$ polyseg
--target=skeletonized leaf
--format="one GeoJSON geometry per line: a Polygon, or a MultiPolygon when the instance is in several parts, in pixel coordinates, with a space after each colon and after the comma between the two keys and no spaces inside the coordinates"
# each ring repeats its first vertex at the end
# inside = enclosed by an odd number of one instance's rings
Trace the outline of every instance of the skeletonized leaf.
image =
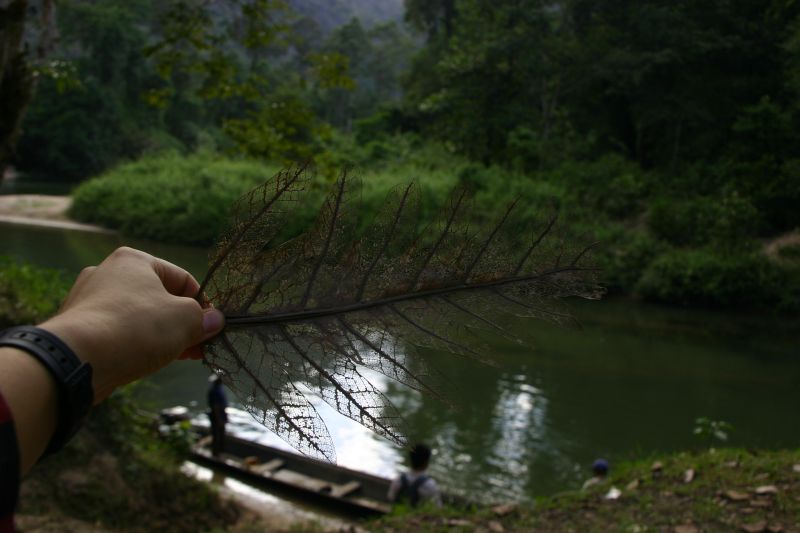
{"type": "Polygon", "coordinates": [[[508,317],[533,317],[566,323],[570,317],[552,305],[555,300],[569,296],[596,297],[600,293],[594,282],[595,269],[587,263],[590,247],[573,247],[557,237],[555,216],[534,224],[519,201],[511,203],[493,222],[473,222],[470,195],[464,190],[454,191],[434,222],[418,231],[419,193],[415,184],[398,187],[390,193],[376,218],[367,225],[361,224],[360,183],[343,173],[325,200],[313,225],[306,233],[287,242],[276,242],[284,220],[309,184],[305,167],[282,172],[237,202],[231,229],[218,244],[202,286],[213,303],[226,314],[226,331],[206,347],[205,359],[257,419],[303,453],[334,460],[333,446],[325,425],[297,385],[321,397],[339,412],[395,442],[403,443],[400,414],[359,369],[373,370],[414,389],[441,398],[443,377],[425,365],[415,348],[430,347],[489,363],[479,339],[487,332],[520,342],[508,326],[508,317]]]}

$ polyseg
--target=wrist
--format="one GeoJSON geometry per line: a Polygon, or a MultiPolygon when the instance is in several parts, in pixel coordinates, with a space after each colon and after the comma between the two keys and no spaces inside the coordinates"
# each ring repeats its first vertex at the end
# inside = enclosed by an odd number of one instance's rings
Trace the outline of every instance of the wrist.
{"type": "Polygon", "coordinates": [[[54,411],[58,413],[56,426],[48,445],[47,452],[51,453],[58,450],[66,444],[78,429],[89,410],[93,400],[92,375],[91,365],[79,359],[68,345],[59,337],[50,331],[34,326],[17,326],[0,331],[0,346],[11,347],[28,355],[27,364],[17,358],[10,362],[16,363],[23,379],[31,385],[27,393],[41,393],[40,388],[50,392],[55,384],[57,397],[54,411]],[[46,387],[41,378],[41,371],[35,372],[29,361],[34,361],[50,375],[46,387]]]}
{"type": "Polygon", "coordinates": [[[74,353],[83,362],[89,363],[93,367],[92,386],[94,393],[94,404],[98,403],[108,396],[117,386],[112,377],[113,373],[103,364],[102,349],[98,340],[100,336],[102,326],[99,321],[94,320],[89,316],[79,316],[74,311],[57,315],[38,326],[60,338],[74,353]]]}

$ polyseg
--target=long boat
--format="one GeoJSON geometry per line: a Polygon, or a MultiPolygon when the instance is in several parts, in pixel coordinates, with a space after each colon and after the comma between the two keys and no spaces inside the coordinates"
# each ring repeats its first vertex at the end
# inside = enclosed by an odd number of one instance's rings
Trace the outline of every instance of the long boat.
{"type": "Polygon", "coordinates": [[[253,485],[268,488],[277,488],[338,511],[357,516],[383,515],[391,511],[391,503],[387,497],[390,480],[250,441],[226,434],[224,452],[219,456],[213,456],[210,450],[210,437],[202,437],[191,450],[191,460],[240,479],[253,485]]]}

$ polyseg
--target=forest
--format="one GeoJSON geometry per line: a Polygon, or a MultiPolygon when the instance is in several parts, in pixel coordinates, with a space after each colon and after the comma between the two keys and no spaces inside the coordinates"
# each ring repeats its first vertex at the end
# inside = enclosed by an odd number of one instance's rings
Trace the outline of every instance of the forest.
{"type": "MultiPolygon", "coordinates": [[[[75,184],[72,217],[156,240],[208,245],[221,230],[231,201],[287,164],[313,159],[320,185],[333,181],[343,168],[353,168],[365,181],[364,202],[375,209],[390,186],[417,179],[432,213],[455,184],[471,187],[486,214],[501,210],[511,196],[522,197],[532,213],[556,209],[576,237],[598,240],[598,259],[608,291],[677,305],[764,309],[790,314],[800,308],[800,6],[789,0],[712,0],[705,2],[546,0],[422,0],[324,3],[294,0],[168,0],[58,1],[51,23],[28,11],[24,24],[43,33],[56,33],[46,54],[27,53],[30,101],[13,135],[18,141],[5,162],[26,175],[75,184]]],[[[307,223],[313,212],[298,212],[297,228],[307,223]]]]}

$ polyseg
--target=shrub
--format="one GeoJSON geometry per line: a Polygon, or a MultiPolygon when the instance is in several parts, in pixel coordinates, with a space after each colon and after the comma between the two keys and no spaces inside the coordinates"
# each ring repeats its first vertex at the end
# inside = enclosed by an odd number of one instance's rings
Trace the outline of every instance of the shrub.
{"type": "Polygon", "coordinates": [[[757,234],[759,225],[759,213],[748,200],[734,192],[720,197],[707,196],[685,199],[670,197],[661,197],[654,200],[651,204],[648,216],[648,226],[655,236],[677,246],[700,246],[713,243],[723,247],[741,246],[742,242],[751,239],[757,234]]]}
{"type": "Polygon", "coordinates": [[[142,159],[133,163],[124,164],[96,178],[83,183],[74,192],[70,216],[79,220],[119,230],[128,235],[161,241],[192,244],[208,244],[214,241],[226,223],[232,205],[243,193],[272,176],[278,169],[254,161],[222,159],[211,154],[196,154],[184,157],[171,153],[142,159]]]}
{"type": "Polygon", "coordinates": [[[552,171],[545,174],[550,180],[567,188],[572,194],[576,202],[585,208],[603,213],[616,218],[626,218],[635,214],[640,210],[648,188],[646,176],[636,164],[616,155],[609,155],[590,162],[575,161],[564,163],[552,171]]]}
{"type": "Polygon", "coordinates": [[[64,276],[56,270],[38,268],[25,264],[21,264],[8,257],[0,256],[0,329],[13,325],[38,323],[55,313],[67,293],[69,285],[64,276]]]}
{"type": "Polygon", "coordinates": [[[784,307],[792,307],[798,303],[792,294],[796,294],[797,287],[790,283],[788,274],[763,256],[755,253],[723,254],[707,248],[693,250],[673,250],[658,257],[647,268],[637,286],[638,292],[647,299],[684,305],[695,304],[710,306],[762,306],[778,304],[784,307]]]}
{"type": "Polygon", "coordinates": [[[597,235],[597,239],[600,244],[596,253],[598,267],[601,269],[603,282],[609,290],[629,293],[633,292],[643,273],[651,262],[668,247],[664,244],[643,231],[630,231],[620,226],[616,225],[604,229],[597,235]]]}

